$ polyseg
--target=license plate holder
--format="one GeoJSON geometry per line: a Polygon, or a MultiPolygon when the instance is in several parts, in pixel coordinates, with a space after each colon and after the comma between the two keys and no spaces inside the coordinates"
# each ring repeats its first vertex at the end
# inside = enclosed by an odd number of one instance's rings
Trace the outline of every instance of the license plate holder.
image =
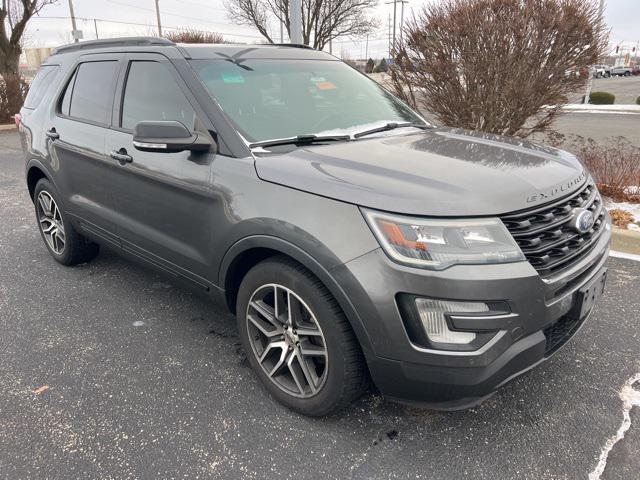
{"type": "Polygon", "coordinates": [[[579,316],[578,318],[582,319],[588,314],[603,295],[607,276],[607,270],[605,269],[600,272],[586,285],[579,289],[578,294],[579,316]]]}

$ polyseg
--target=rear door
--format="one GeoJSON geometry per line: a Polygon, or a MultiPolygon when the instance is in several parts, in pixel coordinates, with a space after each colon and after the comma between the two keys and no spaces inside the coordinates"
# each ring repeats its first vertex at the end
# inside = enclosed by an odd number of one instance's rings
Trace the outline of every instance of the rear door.
{"type": "Polygon", "coordinates": [[[214,154],[184,151],[176,153],[143,152],[135,149],[132,142],[134,126],[141,121],[175,120],[182,123],[190,130],[207,131],[201,121],[204,117],[193,97],[173,65],[162,54],[129,54],[118,87],[118,97],[114,111],[114,125],[107,138],[106,151],[130,157],[128,162],[121,163],[117,171],[114,191],[118,205],[117,226],[123,249],[155,265],[207,288],[211,285],[205,278],[210,275],[213,222],[212,210],[220,206],[220,201],[211,194],[211,170],[214,154]]]}
{"type": "Polygon", "coordinates": [[[116,163],[105,152],[106,133],[111,123],[113,102],[116,82],[122,60],[117,55],[99,54],[83,56],[70,75],[60,96],[51,122],[46,128],[46,134],[52,144],[50,149],[52,166],[56,170],[56,183],[63,197],[65,209],[80,230],[114,244],[118,244],[114,218],[116,205],[112,192],[116,163]]]}

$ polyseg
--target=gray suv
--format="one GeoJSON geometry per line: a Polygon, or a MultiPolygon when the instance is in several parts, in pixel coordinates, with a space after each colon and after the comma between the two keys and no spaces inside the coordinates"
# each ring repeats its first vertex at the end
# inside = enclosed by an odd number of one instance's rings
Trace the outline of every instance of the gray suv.
{"type": "Polygon", "coordinates": [[[548,358],[579,330],[604,288],[611,224],[595,185],[583,165],[570,153],[510,138],[449,128],[435,128],[382,87],[327,53],[295,46],[180,45],[158,38],[132,38],[79,43],[59,48],[40,68],[18,120],[26,158],[26,180],[44,243],[54,259],[65,266],[90,261],[103,246],[158,269],[229,308],[237,316],[239,333],[250,363],[266,390],[286,406],[308,415],[323,415],[348,405],[372,383],[389,399],[444,409],[461,409],[477,404],[507,382],[548,358]]]}

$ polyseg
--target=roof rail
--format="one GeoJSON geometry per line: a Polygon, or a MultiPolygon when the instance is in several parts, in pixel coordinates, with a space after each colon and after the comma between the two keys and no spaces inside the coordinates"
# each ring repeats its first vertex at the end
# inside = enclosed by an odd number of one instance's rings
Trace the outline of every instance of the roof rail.
{"type": "Polygon", "coordinates": [[[290,47],[294,48],[307,49],[316,50],[316,49],[310,46],[305,44],[285,43],[269,43],[265,45],[284,47],[290,47]]]}
{"type": "Polygon", "coordinates": [[[116,47],[136,46],[175,45],[175,43],[165,38],[157,37],[123,37],[118,38],[99,40],[93,40],[65,45],[64,45],[53,50],[52,55],[74,51],[89,49],[116,47]]]}

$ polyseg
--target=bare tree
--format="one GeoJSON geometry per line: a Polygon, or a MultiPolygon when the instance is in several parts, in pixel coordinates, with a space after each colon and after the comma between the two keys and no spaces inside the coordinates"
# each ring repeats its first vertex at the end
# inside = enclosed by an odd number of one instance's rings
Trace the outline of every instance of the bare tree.
{"type": "Polygon", "coordinates": [[[46,5],[53,3],[58,0],[2,0],[2,6],[0,9],[0,74],[4,77],[8,75],[17,75],[20,54],[22,53],[21,44],[25,29],[30,19],[42,9],[46,5]]]}
{"type": "MultiPolygon", "coordinates": [[[[332,39],[343,36],[359,37],[371,32],[378,25],[376,21],[368,15],[368,11],[377,5],[377,0],[302,0],[302,27],[303,43],[322,50],[332,39]]],[[[256,28],[263,37],[270,43],[275,43],[273,36],[269,30],[269,21],[283,22],[286,32],[290,35],[289,0],[225,0],[225,5],[228,11],[229,18],[237,24],[250,26],[256,28]]]]}
{"type": "Polygon", "coordinates": [[[394,53],[395,61],[390,70],[395,92],[414,108],[431,112],[442,124],[495,133],[525,137],[535,132],[546,130],[559,113],[561,104],[566,103],[569,96],[582,91],[587,79],[584,73],[601,55],[606,47],[608,32],[593,0],[444,0],[426,5],[408,23],[404,31],[405,43],[394,53]]]}
{"type": "Polygon", "coordinates": [[[22,52],[22,40],[28,21],[46,5],[52,3],[57,0],[2,0],[0,11],[0,74],[2,81],[0,88],[0,98],[2,122],[6,121],[6,117],[17,112],[21,106],[27,90],[25,83],[19,77],[19,59],[22,52]]]}

